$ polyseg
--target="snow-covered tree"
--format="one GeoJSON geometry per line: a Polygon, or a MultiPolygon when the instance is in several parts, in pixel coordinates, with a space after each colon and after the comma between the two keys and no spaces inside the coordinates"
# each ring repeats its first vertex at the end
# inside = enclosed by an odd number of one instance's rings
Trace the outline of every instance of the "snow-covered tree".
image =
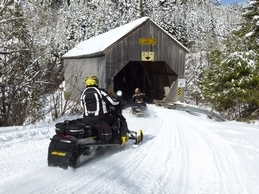
{"type": "Polygon", "coordinates": [[[1,12],[1,41],[1,55],[0,59],[1,75],[1,79],[5,87],[4,96],[5,94],[5,105],[3,113],[3,125],[22,125],[27,118],[29,117],[33,119],[38,116],[38,114],[41,109],[41,104],[38,97],[41,95],[41,89],[39,79],[39,68],[37,63],[33,59],[33,54],[32,39],[29,33],[23,13],[19,4],[9,1],[1,12]]]}
{"type": "Polygon", "coordinates": [[[216,110],[220,112],[226,116],[230,119],[248,118],[250,113],[256,109],[249,110],[254,106],[254,108],[258,107],[259,103],[259,77],[258,73],[259,71],[259,67],[257,57],[255,51],[250,51],[245,53],[241,52],[236,52],[229,54],[224,54],[219,51],[213,51],[209,57],[209,61],[213,63],[208,69],[209,70],[203,72],[202,83],[201,88],[204,95],[207,101],[211,103],[216,110]]]}
{"type": "Polygon", "coordinates": [[[249,5],[244,8],[244,20],[227,40],[225,43],[225,48],[222,52],[218,50],[211,52],[209,56],[209,60],[212,64],[203,74],[203,81],[201,86],[203,93],[206,98],[214,107],[218,111],[226,113],[230,119],[249,118],[252,112],[259,107],[259,74],[258,76],[259,68],[259,40],[258,42],[259,35],[257,18],[258,14],[258,1],[250,1],[249,5]]]}
{"type": "MultiPolygon", "coordinates": [[[[13,7],[15,1],[20,7],[30,42],[30,64],[34,65],[39,73],[36,80],[40,82],[41,91],[54,93],[62,81],[63,71],[63,67],[62,58],[63,54],[80,42],[130,22],[141,17],[146,16],[150,18],[187,47],[190,51],[186,61],[186,77],[188,85],[187,94],[189,98],[194,100],[198,103],[202,96],[198,87],[200,75],[203,68],[211,64],[206,61],[206,52],[216,48],[221,50],[223,47],[222,41],[229,35],[233,28],[239,20],[241,6],[236,4],[225,7],[220,6],[220,1],[214,3],[210,0],[201,0],[197,1],[189,0],[86,0],[48,0],[44,1],[40,0],[6,0],[0,3],[1,23],[1,45],[0,52],[3,53],[7,51],[5,46],[15,39],[13,36],[12,30],[7,24],[10,20],[11,11],[6,11],[8,7],[13,7]],[[8,35],[11,37],[9,40],[8,35]]],[[[1,54],[2,63],[0,66],[2,75],[4,65],[2,64],[17,54],[8,50],[9,54],[1,54]]],[[[1,75],[2,82],[7,80],[1,75]]]]}

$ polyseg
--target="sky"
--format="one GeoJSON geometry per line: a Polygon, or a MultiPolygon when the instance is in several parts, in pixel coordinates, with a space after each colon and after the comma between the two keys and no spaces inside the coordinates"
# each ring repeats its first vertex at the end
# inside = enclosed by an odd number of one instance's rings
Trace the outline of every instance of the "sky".
{"type": "Polygon", "coordinates": [[[234,3],[238,3],[243,4],[247,2],[247,0],[221,0],[221,4],[224,5],[226,5],[234,3]]]}
{"type": "Polygon", "coordinates": [[[142,144],[136,147],[130,140],[125,146],[118,146],[110,148],[106,153],[89,161],[84,165],[76,169],[69,168],[65,170],[57,167],[47,167],[47,156],[50,139],[55,133],[55,123],[68,119],[73,119],[81,116],[66,116],[54,122],[43,122],[27,126],[0,127],[0,193],[11,194],[44,194],[48,193],[55,194],[105,194],[109,193],[118,194],[134,194],[138,193],[153,194],[244,194],[252,194],[259,193],[259,120],[252,124],[233,121],[218,122],[210,119],[206,116],[196,112],[189,112],[163,108],[148,103],[150,116],[145,118],[138,118],[130,113],[130,108],[123,109],[123,113],[127,120],[129,128],[136,131],[142,129],[144,136],[142,144]]]}

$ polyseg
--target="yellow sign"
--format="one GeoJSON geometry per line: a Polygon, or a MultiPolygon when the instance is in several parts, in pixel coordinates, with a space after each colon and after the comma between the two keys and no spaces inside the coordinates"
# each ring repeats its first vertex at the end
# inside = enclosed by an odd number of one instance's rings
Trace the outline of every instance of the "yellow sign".
{"type": "Polygon", "coordinates": [[[154,61],[154,52],[142,52],[142,61],[154,61]]]}
{"type": "Polygon", "coordinates": [[[139,40],[139,44],[153,44],[153,45],[157,43],[157,40],[154,38],[140,38],[139,40]]]}
{"type": "Polygon", "coordinates": [[[181,93],[181,88],[179,86],[177,93],[178,91],[178,97],[181,93]]]}

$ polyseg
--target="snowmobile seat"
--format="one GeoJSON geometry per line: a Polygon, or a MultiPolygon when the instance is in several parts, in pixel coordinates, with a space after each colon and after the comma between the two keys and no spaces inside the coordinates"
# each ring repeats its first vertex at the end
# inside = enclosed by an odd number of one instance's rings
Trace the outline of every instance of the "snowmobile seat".
{"type": "MultiPolygon", "coordinates": [[[[83,123],[79,123],[75,121],[77,120],[73,120],[69,121],[67,120],[62,123],[56,123],[55,128],[56,126],[56,130],[55,130],[57,134],[63,134],[70,135],[74,136],[78,138],[82,138],[85,134],[85,130],[87,131],[90,129],[83,123]]],[[[88,127],[90,127],[89,125],[88,127]]]]}

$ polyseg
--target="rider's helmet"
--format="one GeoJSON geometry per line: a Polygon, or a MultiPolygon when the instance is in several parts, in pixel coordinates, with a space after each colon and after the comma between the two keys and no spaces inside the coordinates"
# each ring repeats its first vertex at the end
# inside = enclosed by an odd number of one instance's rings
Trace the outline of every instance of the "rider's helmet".
{"type": "Polygon", "coordinates": [[[140,89],[138,88],[136,88],[135,91],[136,95],[138,93],[140,93],[140,89]]]}
{"type": "Polygon", "coordinates": [[[93,75],[88,75],[85,79],[85,86],[88,87],[93,86],[98,87],[99,83],[99,81],[97,77],[93,75]]]}

